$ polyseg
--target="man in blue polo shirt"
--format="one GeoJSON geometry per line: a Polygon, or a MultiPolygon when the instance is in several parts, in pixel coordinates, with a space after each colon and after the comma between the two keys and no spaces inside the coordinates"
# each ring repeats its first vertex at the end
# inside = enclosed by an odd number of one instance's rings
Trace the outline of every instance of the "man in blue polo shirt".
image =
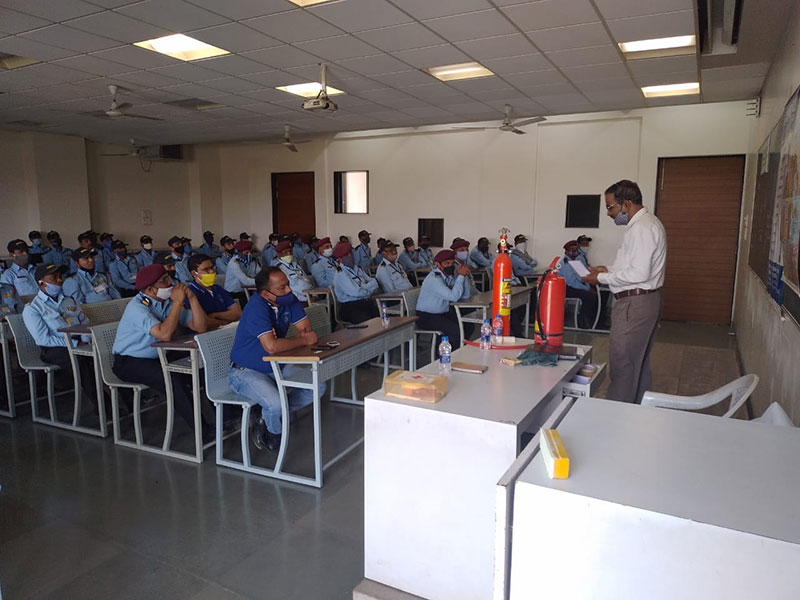
{"type": "MultiPolygon", "coordinates": [[[[289,419],[289,415],[282,415],[280,395],[275,381],[271,364],[262,360],[264,356],[315,344],[317,339],[303,308],[292,292],[286,275],[277,267],[266,267],[255,276],[256,292],[245,307],[237,330],[231,354],[231,365],[227,379],[233,391],[244,396],[261,406],[261,418],[251,430],[251,439],[257,448],[275,452],[280,448],[283,418],[289,419]],[[286,340],[286,335],[292,323],[299,333],[294,337],[286,340]]],[[[288,393],[288,409],[293,412],[313,402],[313,391],[308,389],[294,389],[288,393]]],[[[298,365],[288,365],[282,368],[282,374],[288,378],[305,367],[298,365]]],[[[319,392],[320,396],[324,393],[326,386],[322,382],[319,392]]]]}
{"type": "Polygon", "coordinates": [[[194,254],[187,260],[187,266],[194,280],[188,286],[194,293],[206,314],[209,330],[241,319],[242,310],[229,293],[223,288],[215,283],[216,279],[216,271],[211,258],[203,254],[194,254]]]}

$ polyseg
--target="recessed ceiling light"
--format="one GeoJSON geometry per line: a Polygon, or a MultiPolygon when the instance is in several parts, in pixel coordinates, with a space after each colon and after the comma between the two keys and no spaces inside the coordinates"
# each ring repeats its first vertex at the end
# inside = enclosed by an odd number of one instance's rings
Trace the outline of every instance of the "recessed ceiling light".
{"type": "Polygon", "coordinates": [[[322,3],[332,1],[330,0],[288,0],[296,5],[303,7],[322,3]]]}
{"type": "Polygon", "coordinates": [[[227,50],[216,47],[182,34],[175,34],[169,36],[138,42],[133,45],[173,57],[185,61],[189,61],[229,54],[227,50]]]}
{"type": "Polygon", "coordinates": [[[0,69],[4,69],[8,70],[36,64],[40,62],[39,60],[31,58],[13,55],[12,54],[0,53],[0,69]]]}
{"type": "Polygon", "coordinates": [[[646,58],[652,58],[670,56],[685,55],[695,53],[696,40],[695,35],[685,35],[672,37],[642,40],[619,43],[619,47],[626,57],[631,59],[646,58]]]}
{"type": "MultiPolygon", "coordinates": [[[[306,98],[316,97],[318,95],[322,88],[321,84],[317,82],[310,82],[308,83],[298,84],[286,86],[279,86],[276,89],[306,98]]],[[[345,92],[329,86],[327,86],[326,91],[327,95],[331,95],[344,94],[345,92]]]]}
{"type": "Polygon", "coordinates": [[[449,81],[492,76],[495,74],[476,62],[470,62],[422,69],[426,72],[442,81],[449,81]]]}
{"type": "Polygon", "coordinates": [[[641,88],[644,95],[647,98],[674,96],[694,94],[699,94],[699,82],[688,82],[685,83],[649,86],[641,88]]]}

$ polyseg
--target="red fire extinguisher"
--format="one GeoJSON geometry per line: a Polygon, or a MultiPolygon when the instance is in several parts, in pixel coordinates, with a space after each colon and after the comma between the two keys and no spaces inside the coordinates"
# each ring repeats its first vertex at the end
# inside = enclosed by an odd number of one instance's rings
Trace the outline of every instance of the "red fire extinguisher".
{"type": "Polygon", "coordinates": [[[535,317],[535,342],[552,349],[559,349],[563,343],[565,300],[566,296],[566,280],[559,276],[557,266],[560,257],[556,257],[542,276],[538,280],[536,290],[535,317]]]}
{"type": "Polygon", "coordinates": [[[504,228],[500,230],[500,250],[493,266],[493,309],[490,317],[493,321],[495,315],[499,314],[503,322],[503,335],[508,336],[510,332],[511,294],[511,282],[513,275],[512,263],[507,248],[507,236],[510,230],[504,228]]]}

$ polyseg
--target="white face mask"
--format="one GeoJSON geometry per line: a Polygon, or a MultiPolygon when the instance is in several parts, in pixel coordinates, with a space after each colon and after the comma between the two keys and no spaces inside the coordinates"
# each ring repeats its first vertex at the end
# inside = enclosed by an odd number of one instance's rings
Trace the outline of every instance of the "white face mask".
{"type": "Polygon", "coordinates": [[[521,242],[517,244],[516,248],[520,253],[525,254],[527,249],[527,243],[525,242],[521,242]]]}
{"type": "Polygon", "coordinates": [[[294,259],[293,255],[288,255],[286,256],[280,257],[281,261],[288,265],[292,264],[294,259]]]}
{"type": "Polygon", "coordinates": [[[322,251],[322,255],[327,258],[331,257],[333,253],[333,248],[327,248],[322,251]]]}
{"type": "Polygon", "coordinates": [[[174,286],[170,286],[166,288],[157,288],[157,297],[162,300],[166,300],[169,299],[173,290],[174,286]]]}
{"type": "Polygon", "coordinates": [[[148,251],[152,249],[152,243],[146,243],[142,245],[143,248],[148,251]]]}

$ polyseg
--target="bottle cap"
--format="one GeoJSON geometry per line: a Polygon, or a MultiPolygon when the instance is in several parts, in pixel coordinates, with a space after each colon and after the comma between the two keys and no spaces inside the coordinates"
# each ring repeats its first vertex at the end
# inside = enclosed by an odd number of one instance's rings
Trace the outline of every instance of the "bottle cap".
{"type": "Polygon", "coordinates": [[[487,319],[484,319],[484,323],[490,323],[490,319],[489,318],[485,318],[487,319]]]}
{"type": "Polygon", "coordinates": [[[381,306],[384,307],[386,307],[386,302],[381,302],[381,306]]]}
{"type": "Polygon", "coordinates": [[[442,336],[442,339],[441,337],[442,342],[444,342],[449,341],[449,337],[447,336],[442,336]]]}

